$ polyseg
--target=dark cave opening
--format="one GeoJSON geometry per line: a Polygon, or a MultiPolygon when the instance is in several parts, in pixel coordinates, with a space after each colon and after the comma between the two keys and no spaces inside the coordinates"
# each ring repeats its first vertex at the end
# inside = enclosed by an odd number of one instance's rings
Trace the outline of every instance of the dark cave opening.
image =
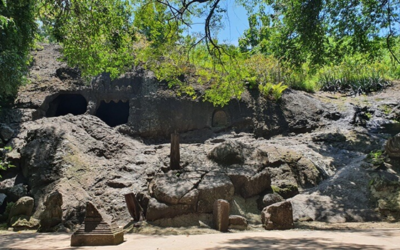
{"type": "Polygon", "coordinates": [[[82,95],[78,94],[60,94],[49,104],[49,108],[46,113],[47,118],[48,117],[52,117],[61,116],[71,113],[69,114],[77,115],[84,114],[87,110],[87,104],[88,104],[86,100],[82,95]]]}
{"type": "Polygon", "coordinates": [[[98,117],[111,127],[114,127],[122,124],[126,124],[128,122],[129,114],[129,102],[123,102],[121,101],[117,102],[111,101],[108,103],[104,102],[106,101],[101,101],[100,105],[96,112],[96,116],[98,117]]]}

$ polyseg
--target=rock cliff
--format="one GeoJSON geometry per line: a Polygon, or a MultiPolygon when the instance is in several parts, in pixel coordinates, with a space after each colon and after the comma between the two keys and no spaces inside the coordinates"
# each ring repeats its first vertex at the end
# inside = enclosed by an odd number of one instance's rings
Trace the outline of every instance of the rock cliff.
{"type": "Polygon", "coordinates": [[[34,198],[34,218],[43,218],[45,202],[50,194],[57,192],[62,196],[62,224],[72,229],[76,224],[82,223],[87,201],[91,201],[98,209],[108,215],[119,225],[125,225],[132,219],[125,205],[124,195],[131,192],[136,194],[146,219],[153,224],[174,226],[211,224],[214,200],[225,199],[231,203],[231,213],[245,216],[250,223],[261,223],[260,209],[264,207],[263,196],[274,193],[291,202],[295,220],[306,219],[336,222],[396,219],[400,211],[400,185],[397,136],[386,143],[387,139],[400,132],[398,124],[400,118],[399,83],[388,89],[370,96],[350,97],[333,93],[310,94],[288,89],[279,102],[271,102],[253,91],[246,91],[240,100],[233,100],[222,108],[202,101],[202,87],[197,87],[197,98],[179,96],[164,83],[157,81],[152,73],[137,67],[112,81],[105,73],[86,83],[80,76],[79,70],[68,68],[61,60],[60,48],[54,45],[43,45],[43,50],[32,52],[35,59],[30,72],[31,84],[22,87],[13,107],[3,109],[0,119],[0,144],[11,146],[13,150],[2,156],[17,167],[0,173],[3,177],[0,181],[0,214],[5,212],[6,205],[26,195],[34,198]],[[180,170],[169,169],[170,155],[169,135],[176,130],[180,135],[180,170]]]}

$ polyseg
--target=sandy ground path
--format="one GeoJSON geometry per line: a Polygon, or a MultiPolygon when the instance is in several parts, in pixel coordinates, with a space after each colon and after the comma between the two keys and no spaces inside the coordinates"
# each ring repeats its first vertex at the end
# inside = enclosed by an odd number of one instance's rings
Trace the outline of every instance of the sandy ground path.
{"type": "Polygon", "coordinates": [[[128,249],[137,250],[146,249],[144,250],[191,249],[290,249],[361,249],[365,250],[396,249],[400,250],[400,229],[370,229],[366,230],[339,231],[321,230],[299,230],[277,231],[253,232],[217,234],[167,236],[130,234],[125,234],[125,242],[117,246],[87,247],[70,247],[70,234],[59,234],[19,233],[8,233],[0,235],[0,249],[20,249],[28,250],[39,249],[43,250],[52,249],[116,249],[123,250],[128,249]]]}

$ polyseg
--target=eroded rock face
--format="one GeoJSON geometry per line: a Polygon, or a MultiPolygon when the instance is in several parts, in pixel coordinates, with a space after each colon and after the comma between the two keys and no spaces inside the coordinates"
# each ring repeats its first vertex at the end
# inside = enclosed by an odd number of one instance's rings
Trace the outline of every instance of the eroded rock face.
{"type": "MultiPolygon", "coordinates": [[[[324,221],[363,220],[367,218],[360,210],[371,211],[369,187],[369,173],[361,167],[365,154],[381,148],[384,137],[370,132],[389,121],[398,118],[399,101],[382,103],[366,109],[368,121],[353,122],[357,114],[354,103],[343,103],[342,97],[317,98],[319,93],[313,95],[287,89],[280,101],[273,103],[253,91],[244,91],[241,101],[233,100],[222,108],[215,108],[209,103],[178,96],[163,83],[157,82],[153,73],[137,67],[114,81],[105,73],[94,78],[90,87],[83,84],[76,69],[69,69],[64,63],[53,60],[59,56],[58,48],[52,45],[46,45],[44,50],[35,52],[37,59],[31,69],[31,84],[22,88],[15,103],[15,107],[0,114],[0,121],[11,130],[2,135],[0,144],[12,145],[13,150],[7,158],[17,165],[16,172],[24,177],[22,181],[13,183],[15,175],[5,182],[0,182],[0,192],[9,196],[8,190],[25,188],[20,195],[33,194],[35,201],[35,215],[38,219],[48,195],[57,190],[63,196],[62,219],[65,226],[71,227],[82,222],[87,201],[91,200],[99,209],[113,216],[113,220],[121,225],[132,218],[125,206],[124,194],[135,193],[147,219],[163,225],[178,216],[185,219],[211,215],[214,200],[223,199],[235,203],[234,197],[251,201],[262,200],[265,194],[272,193],[291,199],[296,219],[307,218],[324,221]],[[181,140],[180,170],[170,170],[169,143],[163,144],[173,131],[179,132],[181,140]],[[103,118],[117,112],[123,123],[111,123],[103,118]],[[65,100],[79,100],[83,105],[70,105],[65,100]],[[123,107],[123,114],[116,111],[113,107],[123,107]],[[341,197],[335,201],[329,197],[341,197]],[[83,115],[64,115],[68,113],[83,115]]],[[[390,149],[396,148],[396,143],[391,143],[390,149]]]]}
{"type": "Polygon", "coordinates": [[[248,225],[248,222],[246,218],[242,216],[236,215],[230,215],[229,218],[229,229],[244,230],[246,230],[248,225]]]}
{"type": "Polygon", "coordinates": [[[4,124],[0,124],[0,138],[4,141],[6,142],[10,140],[13,136],[15,132],[8,126],[4,124]]]}
{"type": "Polygon", "coordinates": [[[225,142],[215,147],[208,155],[209,158],[217,162],[217,163],[229,165],[234,164],[240,164],[244,162],[243,149],[244,151],[244,145],[240,143],[234,142],[225,142]]]}
{"type": "Polygon", "coordinates": [[[278,194],[276,193],[271,193],[263,196],[260,196],[260,198],[258,201],[258,208],[261,210],[268,206],[272,205],[272,204],[284,201],[284,198],[278,194]]]}
{"type": "Polygon", "coordinates": [[[8,192],[7,192],[10,198],[10,201],[16,201],[22,197],[26,196],[28,192],[27,191],[27,186],[22,184],[17,184],[8,190],[8,192]]]}
{"type": "Polygon", "coordinates": [[[57,190],[49,195],[44,203],[45,209],[39,216],[40,220],[39,224],[40,224],[38,231],[43,232],[53,232],[57,230],[57,228],[56,227],[62,223],[62,208],[61,208],[63,203],[62,199],[62,195],[57,190]]]}
{"type": "Polygon", "coordinates": [[[31,197],[26,196],[21,198],[12,206],[9,216],[8,224],[16,230],[33,229],[37,228],[39,224],[39,221],[31,215],[32,215],[34,207],[34,199],[31,197]]]}
{"type": "Polygon", "coordinates": [[[389,156],[391,157],[400,158],[400,133],[395,136],[391,138],[387,141],[385,149],[389,156]]]}
{"type": "Polygon", "coordinates": [[[8,196],[2,193],[0,193],[0,207],[2,205],[4,201],[7,197],[8,196]]]}
{"type": "MultiPolygon", "coordinates": [[[[61,117],[46,118],[24,124],[18,137],[14,139],[15,149],[21,152],[21,169],[37,202],[36,211],[44,210],[44,203],[48,193],[58,190],[63,198],[63,220],[68,227],[83,220],[83,209],[88,199],[108,213],[113,214],[115,222],[122,223],[131,219],[125,204],[124,193],[134,192],[150,198],[144,199],[138,198],[145,212],[147,220],[152,221],[167,218],[172,218],[178,215],[198,213],[211,213],[214,201],[220,199],[231,201],[235,192],[245,198],[253,197],[271,190],[271,183],[280,183],[281,176],[270,170],[285,168],[293,183],[297,188],[315,185],[319,182],[319,169],[302,154],[284,146],[268,145],[268,140],[256,140],[246,135],[235,142],[235,134],[225,136],[217,140],[212,140],[204,144],[182,144],[181,149],[181,170],[168,170],[165,166],[169,164],[169,145],[148,146],[112,130],[98,118],[88,115],[73,116],[69,115],[61,117]],[[226,145],[240,145],[240,161],[226,162],[217,161],[209,155],[217,148],[226,148],[226,145]]],[[[39,218],[39,211],[35,215],[39,218]]]]}
{"type": "Polygon", "coordinates": [[[290,202],[288,201],[284,201],[282,202],[273,204],[263,209],[262,213],[261,211],[262,223],[266,230],[280,230],[289,229],[293,228],[294,224],[293,223],[293,217],[292,206],[290,202]]]}
{"type": "Polygon", "coordinates": [[[34,199],[31,197],[26,196],[21,198],[20,198],[14,205],[11,209],[9,217],[10,219],[15,216],[31,216],[33,212],[34,204],[34,199]]]}

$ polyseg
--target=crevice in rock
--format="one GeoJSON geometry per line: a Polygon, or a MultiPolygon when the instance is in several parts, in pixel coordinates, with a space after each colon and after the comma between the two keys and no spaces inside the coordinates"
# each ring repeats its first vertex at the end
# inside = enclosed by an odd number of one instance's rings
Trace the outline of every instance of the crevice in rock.
{"type": "MultiPolygon", "coordinates": [[[[185,194],[181,196],[180,200],[188,194],[189,193],[194,190],[198,188],[199,185],[202,181],[205,175],[209,173],[207,170],[206,172],[204,172],[196,183],[194,183],[193,187],[189,190],[185,194]]],[[[180,201],[178,202],[181,203],[180,201]]],[[[182,204],[184,204],[183,202],[182,204]]]]}

